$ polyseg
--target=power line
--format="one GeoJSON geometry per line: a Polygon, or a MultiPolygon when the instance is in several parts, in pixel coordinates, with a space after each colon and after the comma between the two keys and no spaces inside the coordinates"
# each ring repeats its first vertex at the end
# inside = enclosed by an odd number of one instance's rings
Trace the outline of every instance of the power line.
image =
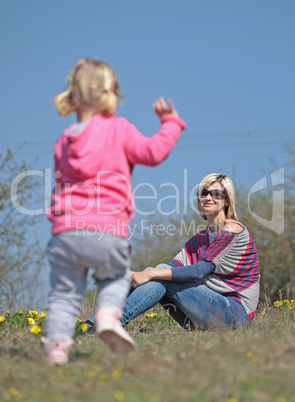
{"type": "MultiPolygon", "coordinates": [[[[272,129],[254,130],[250,129],[248,130],[232,131],[210,132],[189,132],[184,134],[181,138],[181,142],[184,143],[192,140],[187,137],[192,136],[197,138],[202,137],[207,137],[205,138],[212,137],[219,136],[217,137],[228,136],[247,136],[249,137],[253,135],[266,136],[277,134],[282,134],[295,133],[295,128],[280,128],[278,129],[272,129]]],[[[54,140],[43,140],[33,141],[29,140],[25,141],[18,141],[0,142],[0,145],[6,145],[4,146],[13,145],[15,146],[20,145],[25,145],[23,146],[30,145],[35,146],[46,145],[50,145],[50,146],[54,144],[57,138],[54,140]]],[[[191,143],[187,144],[191,146],[191,143]]]]}
{"type": "Polygon", "coordinates": [[[230,142],[214,143],[213,145],[208,142],[209,143],[199,143],[185,144],[185,146],[181,146],[181,144],[177,145],[174,150],[177,151],[186,151],[184,152],[194,151],[195,153],[195,149],[200,150],[205,149],[209,150],[208,149],[212,150],[224,148],[224,147],[228,149],[229,148],[239,149],[243,148],[243,150],[246,148],[250,147],[251,148],[263,146],[264,147],[270,147],[275,145],[277,147],[281,145],[281,143],[277,141],[274,141],[270,142],[270,141],[266,143],[264,142],[251,142],[245,143],[247,142],[239,143],[230,142]]]}
{"type": "Polygon", "coordinates": [[[237,130],[232,131],[210,132],[188,133],[185,135],[195,135],[216,136],[228,135],[227,136],[233,135],[237,136],[244,135],[250,136],[255,134],[256,135],[267,135],[271,134],[294,133],[295,135],[295,127],[290,127],[292,128],[285,128],[267,129],[263,129],[259,130],[255,129],[237,130]]]}

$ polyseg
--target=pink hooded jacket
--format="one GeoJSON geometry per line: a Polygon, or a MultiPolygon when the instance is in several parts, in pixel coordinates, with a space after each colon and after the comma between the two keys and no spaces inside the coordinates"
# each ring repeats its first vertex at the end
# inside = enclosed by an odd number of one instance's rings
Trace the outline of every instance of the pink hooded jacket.
{"type": "Polygon", "coordinates": [[[69,135],[69,131],[75,125],[71,125],[55,143],[55,174],[56,182],[53,190],[52,201],[46,213],[48,217],[52,222],[52,234],[70,230],[84,230],[104,232],[123,237],[128,237],[128,226],[131,219],[134,215],[131,176],[134,165],[139,164],[150,166],[158,165],[168,156],[186,125],[179,117],[166,117],[161,120],[161,128],[153,137],[145,137],[131,124],[124,118],[119,118],[112,116],[106,118],[99,115],[94,115],[77,135],[69,135]]]}

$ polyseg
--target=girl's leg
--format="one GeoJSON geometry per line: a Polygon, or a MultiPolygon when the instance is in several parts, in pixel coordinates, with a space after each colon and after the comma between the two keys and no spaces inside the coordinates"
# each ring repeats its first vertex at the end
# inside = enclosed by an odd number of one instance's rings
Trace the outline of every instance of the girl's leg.
{"type": "Polygon", "coordinates": [[[109,238],[105,237],[104,251],[106,260],[104,265],[102,264],[97,268],[94,274],[98,287],[97,309],[95,315],[95,329],[100,338],[114,351],[119,352],[125,352],[131,350],[134,344],[133,340],[122,326],[120,320],[127,295],[130,288],[130,250],[129,245],[125,239],[115,238],[109,238]],[[104,278],[107,272],[108,277],[104,278]]]}
{"type": "MultiPolygon", "coordinates": [[[[88,261],[96,270],[93,275],[98,287],[97,309],[113,307],[117,307],[122,312],[130,287],[130,249],[129,242],[125,239],[115,236],[111,236],[105,233],[99,235],[99,241],[96,240],[96,244],[92,244],[92,248],[90,249],[88,254],[92,256],[92,261],[88,261]]],[[[94,324],[96,316],[96,312],[84,322],[88,328],[86,334],[92,334],[96,332],[94,324]]]]}
{"type": "Polygon", "coordinates": [[[125,303],[126,298],[129,292],[130,286],[130,272],[128,268],[123,274],[113,279],[106,280],[101,282],[97,282],[98,286],[97,308],[116,307],[122,311],[125,303]]]}
{"type": "Polygon", "coordinates": [[[45,349],[46,359],[49,364],[63,364],[67,362],[69,358],[69,353],[73,343],[72,339],[76,325],[75,318],[79,314],[82,300],[86,286],[86,281],[87,269],[78,267],[70,259],[73,254],[75,249],[71,252],[70,244],[67,244],[67,236],[62,235],[56,236],[51,240],[47,250],[47,256],[50,262],[51,268],[51,281],[52,289],[49,296],[45,327],[46,338],[42,339],[45,349]]]}
{"type": "Polygon", "coordinates": [[[80,313],[81,304],[86,288],[86,283],[87,269],[77,269],[69,259],[69,251],[63,247],[62,236],[52,238],[47,251],[47,256],[50,262],[51,268],[51,282],[52,288],[49,296],[48,303],[45,326],[46,339],[49,341],[61,340],[71,342],[74,334],[76,323],[76,318],[80,313]]]}
{"type": "MultiPolygon", "coordinates": [[[[121,317],[124,304],[125,306],[126,297],[129,291],[130,287],[130,273],[128,269],[124,275],[116,279],[112,280],[105,281],[101,283],[98,283],[98,290],[99,288],[97,304],[98,307],[96,312],[89,318],[84,322],[88,328],[86,334],[91,335],[96,333],[97,327],[99,320],[106,322],[108,321],[108,316],[114,316],[118,322],[121,317]],[[115,306],[116,310],[113,310],[115,306]]],[[[127,340],[132,343],[131,339],[127,340]]]]}
{"type": "Polygon", "coordinates": [[[195,324],[197,328],[205,330],[216,328],[231,328],[235,323],[234,317],[227,298],[203,285],[203,284],[180,283],[172,282],[168,282],[167,291],[166,296],[195,324]]]}

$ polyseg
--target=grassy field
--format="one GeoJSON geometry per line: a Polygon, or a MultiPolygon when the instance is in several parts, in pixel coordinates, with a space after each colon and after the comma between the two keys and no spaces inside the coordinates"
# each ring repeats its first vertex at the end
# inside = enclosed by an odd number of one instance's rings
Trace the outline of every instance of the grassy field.
{"type": "MultiPolygon", "coordinates": [[[[253,325],[247,330],[200,332],[187,332],[174,323],[170,317],[159,308],[140,317],[129,325],[128,330],[134,338],[137,345],[135,351],[123,356],[116,356],[95,336],[77,335],[75,345],[72,350],[70,363],[59,367],[50,367],[44,363],[40,335],[29,332],[34,326],[28,324],[28,317],[34,317],[34,313],[24,312],[18,314],[20,318],[12,320],[18,315],[11,313],[0,318],[0,400],[7,401],[21,400],[28,401],[113,401],[121,402],[154,401],[225,401],[229,402],[254,401],[274,401],[278,402],[295,401],[295,326],[294,303],[281,302],[281,304],[261,311],[257,316],[253,325]]],[[[35,323],[42,329],[44,318],[40,317],[35,323]]]]}

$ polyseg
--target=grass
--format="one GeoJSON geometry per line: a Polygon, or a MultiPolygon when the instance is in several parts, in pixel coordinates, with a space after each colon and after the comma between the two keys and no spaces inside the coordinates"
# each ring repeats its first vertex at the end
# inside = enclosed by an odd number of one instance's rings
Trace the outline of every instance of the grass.
{"type": "Polygon", "coordinates": [[[135,351],[125,356],[116,356],[95,336],[77,336],[71,355],[71,360],[68,364],[58,367],[48,367],[43,360],[43,352],[39,336],[29,332],[30,326],[14,322],[9,325],[7,320],[0,325],[0,400],[49,401],[113,401],[117,402],[160,401],[224,401],[231,402],[254,401],[267,401],[284,402],[295,401],[294,365],[295,353],[295,320],[294,312],[287,303],[260,311],[250,329],[245,330],[200,332],[188,332],[179,327],[160,308],[130,323],[128,330],[134,338],[137,345],[135,351]]]}

